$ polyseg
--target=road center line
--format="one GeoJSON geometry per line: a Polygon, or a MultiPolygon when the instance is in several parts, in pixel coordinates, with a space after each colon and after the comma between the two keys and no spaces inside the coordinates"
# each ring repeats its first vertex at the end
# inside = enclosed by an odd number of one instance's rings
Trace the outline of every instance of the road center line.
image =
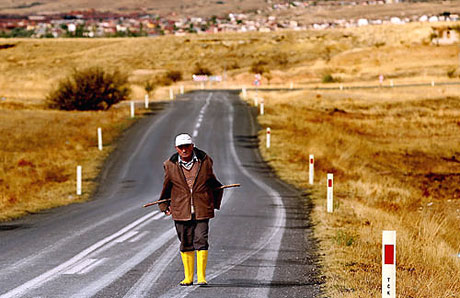
{"type": "Polygon", "coordinates": [[[198,136],[198,130],[201,125],[202,119],[203,121],[203,116],[206,110],[210,103],[210,100],[213,94],[214,93],[210,93],[206,99],[206,102],[200,110],[198,120],[193,131],[192,136],[194,138],[198,136]]]}
{"type": "MultiPolygon", "coordinates": [[[[230,108],[229,115],[230,128],[228,133],[231,145],[230,149],[234,159],[240,171],[244,175],[261,189],[265,189],[269,197],[272,198],[274,204],[277,205],[275,217],[276,221],[271,229],[261,237],[254,247],[253,251],[247,253],[239,257],[232,258],[213,267],[221,269],[208,273],[207,280],[209,281],[230,270],[268,246],[271,246],[264,254],[263,259],[270,258],[276,261],[278,256],[280,246],[284,231],[282,229],[286,223],[286,216],[283,202],[279,193],[261,180],[256,178],[247,171],[244,167],[236,152],[233,134],[233,128],[234,120],[233,116],[234,110],[233,106],[227,102],[230,108]]],[[[185,297],[199,287],[188,287],[184,289],[176,287],[165,293],[160,297],[185,297]]],[[[257,279],[262,279],[272,281],[274,273],[275,266],[269,266],[265,268],[259,268],[257,276],[257,279]]],[[[250,297],[268,297],[270,287],[252,288],[250,297]]]]}

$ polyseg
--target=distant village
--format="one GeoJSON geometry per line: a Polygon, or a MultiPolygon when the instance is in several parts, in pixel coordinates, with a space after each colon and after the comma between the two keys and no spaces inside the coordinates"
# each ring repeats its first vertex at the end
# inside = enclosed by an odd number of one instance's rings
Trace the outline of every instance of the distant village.
{"type": "MultiPolygon", "coordinates": [[[[302,24],[293,20],[280,19],[275,16],[277,11],[288,10],[305,9],[312,5],[318,5],[318,2],[306,1],[292,1],[280,4],[271,4],[263,11],[257,11],[249,13],[231,13],[224,17],[215,16],[207,18],[193,17],[181,18],[174,15],[164,16],[141,13],[124,14],[91,10],[85,11],[73,11],[68,13],[48,15],[50,14],[24,16],[14,15],[0,15],[0,38],[13,37],[48,38],[71,37],[84,37],[88,38],[105,37],[124,37],[153,36],[173,34],[178,35],[229,32],[246,32],[253,31],[264,32],[277,31],[287,29],[292,30],[323,29],[341,27],[349,27],[386,24],[402,24],[412,22],[459,21],[459,14],[445,12],[440,15],[424,15],[401,18],[396,16],[383,19],[368,19],[364,18],[349,20],[341,19],[320,23],[302,24]]],[[[374,1],[356,1],[340,2],[340,5],[389,5],[403,0],[378,0],[374,1]]]]}

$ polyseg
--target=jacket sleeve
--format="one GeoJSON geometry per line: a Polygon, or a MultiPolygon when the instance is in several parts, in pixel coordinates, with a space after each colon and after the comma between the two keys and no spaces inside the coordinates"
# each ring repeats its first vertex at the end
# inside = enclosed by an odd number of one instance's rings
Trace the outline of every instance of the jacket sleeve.
{"type": "MultiPolygon", "coordinates": [[[[166,165],[164,165],[164,178],[163,187],[159,200],[169,199],[171,198],[171,194],[172,184],[166,165]]],[[[161,212],[165,212],[168,208],[170,205],[170,201],[158,204],[159,208],[161,212]]]]}
{"type": "Polygon", "coordinates": [[[216,189],[224,184],[218,181],[214,173],[213,172],[213,167],[212,169],[213,162],[211,158],[210,159],[211,164],[210,171],[210,177],[207,182],[207,184],[212,190],[214,205],[214,209],[220,210],[223,194],[224,189],[216,189]]]}

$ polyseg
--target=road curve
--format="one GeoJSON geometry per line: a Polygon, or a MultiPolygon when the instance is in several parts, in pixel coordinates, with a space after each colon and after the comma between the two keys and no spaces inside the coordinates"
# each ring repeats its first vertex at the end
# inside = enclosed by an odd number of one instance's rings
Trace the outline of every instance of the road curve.
{"type": "Polygon", "coordinates": [[[189,93],[168,104],[161,110],[152,110],[152,115],[140,120],[122,137],[116,151],[111,155],[100,177],[101,188],[90,202],[50,210],[12,222],[0,224],[0,298],[20,297],[316,297],[320,295],[319,271],[315,259],[316,250],[311,231],[308,200],[303,194],[277,179],[258,155],[257,125],[254,120],[253,110],[239,99],[237,91],[202,91],[189,93]],[[222,208],[210,222],[210,248],[207,273],[208,286],[179,287],[178,282],[184,277],[178,249],[179,245],[171,219],[158,212],[157,207],[141,208],[142,204],[156,199],[161,190],[163,175],[162,163],[173,153],[173,137],[183,131],[193,135],[196,146],[212,155],[216,176],[224,183],[241,183],[241,188],[225,191],[222,208]]]}

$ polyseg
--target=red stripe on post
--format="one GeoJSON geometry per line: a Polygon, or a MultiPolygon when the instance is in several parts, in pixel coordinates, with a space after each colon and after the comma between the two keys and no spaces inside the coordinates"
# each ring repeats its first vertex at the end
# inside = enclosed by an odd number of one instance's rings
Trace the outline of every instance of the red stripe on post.
{"type": "Polygon", "coordinates": [[[328,187],[332,187],[332,179],[328,179],[328,187]]]}
{"type": "Polygon", "coordinates": [[[314,159],[312,159],[314,158],[310,159],[310,163],[313,164],[314,163],[314,159]]]}
{"type": "Polygon", "coordinates": [[[385,245],[384,250],[384,264],[389,264],[393,265],[394,263],[394,245],[385,245]]]}

